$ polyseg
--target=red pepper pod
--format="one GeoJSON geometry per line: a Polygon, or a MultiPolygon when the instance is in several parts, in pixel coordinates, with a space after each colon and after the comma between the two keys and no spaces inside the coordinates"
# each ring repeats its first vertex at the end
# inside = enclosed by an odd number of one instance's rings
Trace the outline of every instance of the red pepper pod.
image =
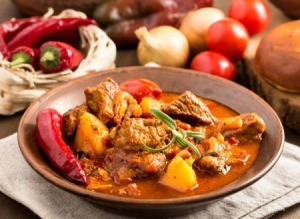
{"type": "Polygon", "coordinates": [[[73,70],[77,68],[82,60],[83,60],[83,55],[76,49],[70,45],[62,42],[56,41],[51,41],[43,44],[40,49],[40,61],[39,65],[41,69],[44,73],[48,73],[59,72],[64,70],[69,69],[73,70]]]}
{"type": "Polygon", "coordinates": [[[54,109],[49,108],[44,110],[40,111],[36,119],[36,135],[38,144],[50,161],[55,168],[70,179],[74,181],[82,183],[87,185],[87,179],[85,174],[79,162],[71,150],[67,145],[64,140],[62,134],[62,130],[63,120],[61,115],[54,109]]]}
{"type": "Polygon", "coordinates": [[[10,66],[12,67],[21,64],[30,64],[35,68],[33,69],[37,69],[38,66],[39,50],[24,46],[21,46],[10,52],[9,56],[10,66]]]}
{"type": "Polygon", "coordinates": [[[8,21],[3,22],[1,25],[3,32],[4,39],[8,42],[19,32],[28,26],[34,24],[43,20],[45,20],[45,18],[41,17],[31,17],[27,18],[24,18],[16,19],[8,21]]]}
{"type": "Polygon", "coordinates": [[[7,51],[7,44],[6,44],[3,32],[3,29],[0,25],[0,52],[4,55],[2,56],[6,57],[8,52],[7,51]]]}
{"type": "Polygon", "coordinates": [[[26,27],[31,25],[44,19],[46,19],[42,17],[32,17],[28,18],[25,18],[12,20],[3,22],[0,26],[0,52],[2,52],[3,53],[6,58],[8,54],[7,46],[7,43],[19,32],[26,27]]]}
{"type": "Polygon", "coordinates": [[[47,40],[53,36],[62,32],[68,35],[68,33],[74,33],[74,30],[78,30],[80,26],[92,25],[96,25],[95,21],[91,19],[79,18],[50,18],[45,20],[44,20],[31,25],[25,28],[16,35],[7,45],[7,49],[10,51],[20,46],[26,46],[34,48],[47,40]]]}

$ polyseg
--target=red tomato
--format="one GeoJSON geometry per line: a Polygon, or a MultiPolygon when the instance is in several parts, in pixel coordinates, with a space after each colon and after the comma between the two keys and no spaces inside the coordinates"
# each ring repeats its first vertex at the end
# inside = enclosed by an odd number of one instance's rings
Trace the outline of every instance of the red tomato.
{"type": "Polygon", "coordinates": [[[146,79],[139,78],[137,79],[133,79],[125,81],[120,84],[120,88],[122,91],[126,91],[129,93],[139,102],[141,101],[143,97],[151,97],[156,99],[160,99],[162,96],[162,91],[160,87],[155,83],[151,81],[146,79]]]}
{"type": "Polygon", "coordinates": [[[229,9],[228,16],[238,21],[244,25],[248,31],[250,35],[252,35],[258,33],[262,31],[268,26],[270,19],[270,10],[267,4],[264,0],[232,0],[232,2],[229,9]]]}
{"type": "Polygon", "coordinates": [[[232,19],[228,18],[227,19],[223,19],[216,22],[211,25],[206,35],[206,42],[209,50],[215,51],[221,53],[227,57],[232,61],[235,62],[242,58],[245,51],[247,47],[249,40],[249,35],[247,31],[244,26],[237,21],[232,19]]]}
{"type": "Polygon", "coordinates": [[[211,74],[225,78],[230,80],[234,80],[235,78],[236,73],[235,72],[235,68],[231,61],[221,54],[216,52],[208,51],[197,54],[193,59],[190,66],[191,69],[211,74]]]}

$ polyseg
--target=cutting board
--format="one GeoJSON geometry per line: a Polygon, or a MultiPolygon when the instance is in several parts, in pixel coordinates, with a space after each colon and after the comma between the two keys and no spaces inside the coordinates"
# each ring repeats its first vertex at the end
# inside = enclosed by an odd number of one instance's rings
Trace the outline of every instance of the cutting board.
{"type": "Polygon", "coordinates": [[[284,91],[280,90],[268,82],[260,75],[256,72],[254,63],[253,59],[249,60],[245,60],[243,63],[243,68],[244,80],[248,87],[256,93],[266,101],[275,111],[284,125],[289,128],[299,133],[300,133],[300,94],[291,93],[284,91]]]}

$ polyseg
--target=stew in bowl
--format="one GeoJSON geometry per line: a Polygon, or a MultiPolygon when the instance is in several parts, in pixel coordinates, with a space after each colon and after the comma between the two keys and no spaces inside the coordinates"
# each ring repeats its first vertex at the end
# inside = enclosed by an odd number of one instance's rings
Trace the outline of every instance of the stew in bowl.
{"type": "Polygon", "coordinates": [[[276,115],[264,101],[246,89],[229,81],[189,71],[170,68],[152,68],[136,67],[115,70],[84,77],[56,88],[31,105],[21,121],[19,129],[19,141],[21,150],[28,162],[44,177],[60,187],[93,200],[103,205],[119,209],[127,208],[133,210],[172,209],[179,206],[188,209],[210,202],[239,190],[259,179],[275,164],[282,150],[283,134],[281,125],[276,115]],[[33,148],[25,147],[30,142],[34,144],[33,148]],[[138,205],[128,207],[127,203],[134,203],[138,205]],[[251,104],[245,105],[248,100],[251,104]],[[112,204],[119,202],[118,206],[112,204]],[[37,161],[42,161],[42,166],[37,161]],[[240,97],[236,96],[239,91],[240,97]]]}

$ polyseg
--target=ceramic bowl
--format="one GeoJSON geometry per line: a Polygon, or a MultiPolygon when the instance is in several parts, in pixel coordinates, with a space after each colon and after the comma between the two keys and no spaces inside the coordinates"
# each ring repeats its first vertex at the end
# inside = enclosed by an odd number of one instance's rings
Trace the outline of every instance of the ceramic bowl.
{"type": "Polygon", "coordinates": [[[34,170],[49,181],[60,188],[92,201],[101,207],[125,214],[149,215],[170,216],[186,214],[202,206],[210,203],[241,190],[250,185],[265,175],[274,165],[278,159],[283,149],[284,135],[283,128],[279,119],[276,114],[268,104],[258,96],[249,90],[233,82],[210,75],[184,69],[163,67],[159,68],[141,67],[125,67],[87,75],[71,81],[53,89],[33,103],[29,107],[22,117],[18,130],[18,137],[19,145],[24,157],[34,170]],[[187,90],[189,90],[199,96],[219,102],[229,107],[239,113],[255,112],[262,117],[266,124],[266,131],[263,136],[259,153],[257,158],[253,165],[245,174],[234,181],[219,189],[208,193],[185,198],[163,199],[147,199],[125,198],[102,194],[85,189],[69,181],[58,173],[47,161],[39,149],[36,142],[35,131],[35,120],[38,112],[45,108],[52,107],[62,113],[82,103],[85,99],[83,91],[87,86],[93,86],[106,79],[108,76],[119,82],[133,78],[147,78],[156,82],[165,91],[181,93],[187,90]]]}

